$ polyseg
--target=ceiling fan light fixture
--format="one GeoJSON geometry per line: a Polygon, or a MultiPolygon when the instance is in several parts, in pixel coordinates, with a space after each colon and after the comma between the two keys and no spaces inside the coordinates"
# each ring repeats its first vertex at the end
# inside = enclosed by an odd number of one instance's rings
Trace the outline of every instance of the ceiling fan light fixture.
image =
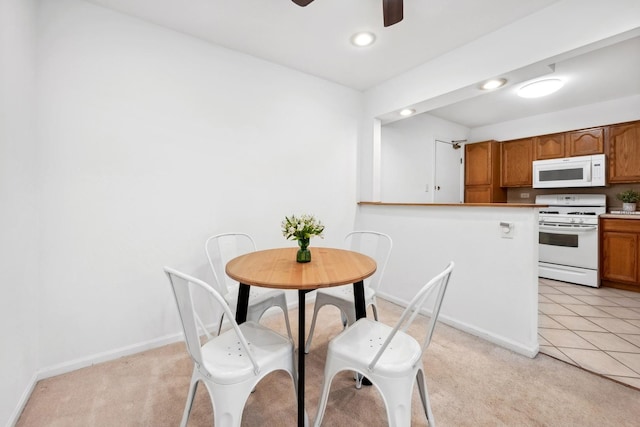
{"type": "Polygon", "coordinates": [[[402,109],[399,113],[400,116],[406,117],[412,115],[416,112],[416,110],[411,108],[404,108],[406,109],[402,109]]]}
{"type": "Polygon", "coordinates": [[[493,90],[499,88],[503,86],[508,82],[505,78],[500,78],[498,79],[492,79],[485,82],[480,85],[480,89],[483,90],[493,90]]]}
{"type": "Polygon", "coordinates": [[[564,84],[563,80],[557,79],[544,79],[529,83],[519,88],[518,93],[519,97],[530,98],[535,98],[545,96],[553,93],[560,89],[564,84]]]}
{"type": "Polygon", "coordinates": [[[351,37],[351,43],[358,47],[364,47],[372,45],[375,41],[376,37],[374,33],[368,32],[358,32],[351,37]]]}

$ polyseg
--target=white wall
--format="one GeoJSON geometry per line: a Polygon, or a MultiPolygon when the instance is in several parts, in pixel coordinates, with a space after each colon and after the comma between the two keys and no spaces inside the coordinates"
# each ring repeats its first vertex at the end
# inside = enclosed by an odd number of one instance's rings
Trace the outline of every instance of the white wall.
{"type": "Polygon", "coordinates": [[[447,141],[466,139],[468,132],[467,128],[427,114],[419,114],[414,117],[384,125],[381,130],[381,200],[388,202],[411,202],[424,203],[433,201],[434,168],[435,164],[435,138],[447,141]],[[429,192],[424,191],[428,183],[430,188],[429,192]]]}
{"type": "Polygon", "coordinates": [[[414,296],[418,289],[453,260],[456,264],[443,304],[440,319],[454,326],[532,358],[538,351],[537,325],[538,293],[537,265],[538,261],[538,214],[536,208],[449,206],[407,206],[359,205],[356,227],[363,229],[373,229],[390,234],[393,240],[393,249],[380,288],[380,295],[404,306],[414,296]],[[500,225],[502,221],[513,223],[513,239],[501,238],[500,225]]]}
{"type": "Polygon", "coordinates": [[[1,0],[0,5],[0,267],[2,281],[0,303],[0,391],[0,425],[6,425],[10,419],[16,418],[29,393],[38,364],[37,289],[39,267],[37,157],[37,147],[34,129],[35,119],[35,36],[36,32],[35,0],[1,0]]]}
{"type": "Polygon", "coordinates": [[[636,120],[640,120],[640,95],[627,97],[579,107],[525,118],[471,129],[469,136],[469,142],[475,142],[493,139],[502,141],[566,131],[636,120]]]}
{"type": "Polygon", "coordinates": [[[177,313],[162,266],[169,265],[209,279],[203,247],[206,236],[235,229],[253,234],[259,247],[294,246],[282,237],[279,224],[286,214],[314,212],[326,225],[326,238],[311,244],[339,245],[345,233],[352,228],[356,209],[356,156],[361,94],[347,88],[244,55],[80,1],[42,2],[39,43],[41,100],[39,116],[43,163],[43,255],[39,334],[42,340],[41,367],[48,375],[78,367],[102,357],[139,350],[178,336],[177,313]]]}

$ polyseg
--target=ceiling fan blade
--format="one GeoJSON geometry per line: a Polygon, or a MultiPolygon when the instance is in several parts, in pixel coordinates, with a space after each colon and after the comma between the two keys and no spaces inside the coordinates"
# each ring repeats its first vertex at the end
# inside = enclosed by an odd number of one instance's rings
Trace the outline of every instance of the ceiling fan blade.
{"type": "Polygon", "coordinates": [[[388,27],[402,21],[403,17],[403,0],[383,0],[383,9],[384,23],[384,27],[388,27]]]}
{"type": "Polygon", "coordinates": [[[306,6],[312,2],[314,0],[292,0],[293,2],[299,6],[303,7],[306,6]]]}

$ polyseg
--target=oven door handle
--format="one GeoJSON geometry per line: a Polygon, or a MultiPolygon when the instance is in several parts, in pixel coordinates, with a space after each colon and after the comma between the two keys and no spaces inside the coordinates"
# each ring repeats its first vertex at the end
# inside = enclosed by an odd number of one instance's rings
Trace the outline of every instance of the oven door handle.
{"type": "Polygon", "coordinates": [[[549,225],[543,224],[545,225],[539,225],[539,229],[542,230],[558,232],[562,231],[581,232],[593,231],[597,230],[597,226],[569,226],[549,225]]]}

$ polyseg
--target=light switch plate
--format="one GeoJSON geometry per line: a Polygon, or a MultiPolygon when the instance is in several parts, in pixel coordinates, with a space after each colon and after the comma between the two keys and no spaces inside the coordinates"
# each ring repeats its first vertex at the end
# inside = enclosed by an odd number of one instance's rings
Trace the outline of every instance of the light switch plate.
{"type": "Polygon", "coordinates": [[[512,222],[506,222],[502,221],[499,223],[500,229],[500,233],[502,238],[512,239],[514,237],[515,231],[515,224],[512,222]]]}

